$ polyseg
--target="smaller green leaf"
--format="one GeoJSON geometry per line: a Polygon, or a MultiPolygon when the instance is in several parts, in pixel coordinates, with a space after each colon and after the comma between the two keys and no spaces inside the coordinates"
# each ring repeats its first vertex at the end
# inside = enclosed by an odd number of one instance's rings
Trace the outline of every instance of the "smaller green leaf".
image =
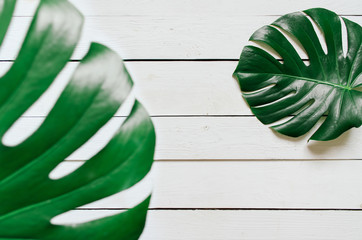
{"type": "Polygon", "coordinates": [[[362,123],[362,92],[358,89],[362,84],[362,27],[346,18],[342,18],[347,30],[348,48],[345,57],[342,45],[342,23],[338,15],[326,9],[316,8],[284,15],[270,25],[262,27],[251,36],[250,41],[265,44],[281,56],[283,64],[259,47],[247,46],[243,49],[239,63],[234,73],[239,82],[244,98],[257,118],[264,124],[270,124],[287,117],[293,116],[288,120],[271,128],[288,136],[297,137],[305,134],[316,124],[323,115],[327,114],[325,121],[312,136],[312,140],[333,140],[352,127],[359,127],[362,123]],[[311,64],[306,65],[286,36],[296,40],[305,51],[311,64]],[[327,54],[325,54],[313,25],[314,21],[325,37],[327,49],[327,54]]]}

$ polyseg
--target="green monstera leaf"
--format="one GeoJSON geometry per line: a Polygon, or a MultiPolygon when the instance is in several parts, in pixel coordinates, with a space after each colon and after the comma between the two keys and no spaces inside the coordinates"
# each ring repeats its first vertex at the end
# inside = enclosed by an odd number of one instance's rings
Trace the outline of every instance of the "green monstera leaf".
{"type": "MultiPolygon", "coordinates": [[[[7,146],[0,142],[0,239],[138,239],[144,227],[150,196],[137,206],[119,214],[75,225],[56,225],[51,223],[52,218],[81,206],[112,195],[131,187],[145,177],[152,165],[155,145],[155,134],[152,122],[144,108],[136,100],[131,112],[125,121],[106,146],[73,172],[59,179],[50,179],[49,174],[53,169],[73,152],[84,144],[104,125],[110,120],[132,90],[132,81],[120,58],[115,52],[100,44],[92,43],[87,54],[80,62],[69,82],[52,109],[39,128],[27,139],[15,146],[7,146]]],[[[33,103],[43,94],[66,64],[71,56],[79,39],[83,21],[82,15],[66,0],[41,0],[19,54],[9,70],[0,79],[0,139],[33,103]]],[[[0,42],[3,41],[14,10],[15,0],[0,0],[0,42]]]]}
{"type": "Polygon", "coordinates": [[[362,27],[348,19],[342,18],[346,28],[348,43],[347,53],[343,52],[342,23],[338,15],[325,9],[316,8],[284,15],[270,25],[262,27],[251,36],[250,41],[266,45],[279,54],[284,62],[282,63],[260,48],[253,46],[247,46],[243,49],[238,66],[233,74],[238,80],[245,99],[250,106],[252,111],[263,124],[270,124],[292,115],[291,119],[271,127],[277,131],[288,136],[297,137],[308,132],[318,121],[323,115],[327,115],[324,122],[312,136],[312,140],[333,140],[352,127],[359,127],[362,123],[362,94],[359,88],[362,84],[362,27]],[[308,56],[310,64],[305,64],[288,38],[293,39],[302,46],[308,56]],[[319,27],[324,36],[327,49],[327,53],[324,52],[316,32],[319,27]]]}

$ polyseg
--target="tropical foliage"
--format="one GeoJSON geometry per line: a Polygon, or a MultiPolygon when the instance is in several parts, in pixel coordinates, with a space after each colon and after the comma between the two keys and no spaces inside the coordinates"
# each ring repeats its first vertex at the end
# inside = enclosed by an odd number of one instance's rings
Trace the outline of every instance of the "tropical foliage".
{"type": "MultiPolygon", "coordinates": [[[[72,153],[84,144],[104,125],[110,120],[128,96],[132,88],[132,81],[119,56],[107,47],[97,43],[92,43],[86,56],[80,61],[69,82],[50,112],[41,125],[30,137],[15,146],[7,146],[0,142],[0,239],[138,239],[143,230],[150,197],[135,207],[119,214],[88,222],[74,225],[55,225],[50,222],[52,218],[81,206],[112,195],[131,187],[145,177],[152,165],[155,145],[155,135],[153,125],[147,113],[140,103],[136,101],[130,114],[121,127],[105,147],[73,172],[59,179],[50,179],[48,174],[72,153]]],[[[41,0],[18,56],[7,73],[0,78],[0,136],[2,140],[8,130],[37,99],[45,92],[69,60],[79,40],[84,18],[67,0],[41,0]]],[[[2,0],[0,6],[0,43],[2,43],[12,18],[16,0],[2,0]]]]}
{"type": "Polygon", "coordinates": [[[362,82],[362,29],[359,25],[328,10],[318,8],[284,15],[271,24],[258,29],[249,40],[266,46],[279,54],[282,59],[276,59],[264,50],[256,46],[247,46],[243,49],[239,63],[234,73],[239,82],[244,98],[250,106],[251,110],[262,123],[269,124],[290,117],[286,122],[272,126],[273,129],[288,136],[297,137],[307,133],[323,116],[327,114],[325,121],[312,136],[312,140],[333,140],[352,127],[359,127],[362,123],[362,93],[360,89],[362,82]],[[309,65],[301,57],[288,39],[294,39],[308,55],[309,65]],[[346,29],[348,45],[346,53],[343,51],[342,30],[343,23],[346,29]],[[327,50],[325,54],[316,31],[318,27],[324,36],[327,50]]]}

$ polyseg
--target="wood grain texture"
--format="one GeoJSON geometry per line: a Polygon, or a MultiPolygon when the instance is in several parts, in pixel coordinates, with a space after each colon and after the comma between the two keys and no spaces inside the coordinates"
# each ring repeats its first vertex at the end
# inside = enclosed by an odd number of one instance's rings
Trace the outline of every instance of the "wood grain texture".
{"type": "MultiPolygon", "coordinates": [[[[361,14],[361,5],[359,1],[353,0],[340,1],[328,0],[307,0],[301,1],[279,0],[272,1],[258,0],[251,1],[227,0],[175,0],[171,1],[167,0],[143,0],[139,1],[123,0],[105,0],[101,1],[95,0],[70,0],[76,6],[87,16],[97,15],[98,16],[121,16],[125,15],[136,16],[142,15],[151,16],[185,16],[200,15],[209,16],[258,15],[281,15],[287,12],[297,11],[315,7],[322,7],[337,11],[341,14],[361,14]]],[[[32,14],[34,8],[40,0],[19,0],[19,5],[15,15],[28,16],[32,14]]]]}
{"type": "MultiPolygon", "coordinates": [[[[148,212],[148,217],[145,230],[140,239],[143,240],[183,240],[187,239],[198,240],[274,240],[339,240],[343,239],[354,240],[361,240],[361,235],[362,211],[256,211],[228,211],[206,210],[182,210],[154,211],[152,210],[148,212]]],[[[72,213],[71,218],[62,218],[58,222],[82,222],[97,217],[119,213],[121,211],[109,210],[77,210],[72,213]]]]}
{"type": "MultiPolygon", "coordinates": [[[[304,159],[316,160],[321,159],[361,159],[362,151],[360,144],[362,141],[362,128],[356,129],[352,129],[335,140],[326,142],[307,142],[311,133],[305,136],[296,139],[283,136],[273,131],[266,126],[262,125],[255,117],[154,117],[152,119],[155,125],[157,137],[157,143],[155,157],[156,160],[240,160],[295,159],[303,160],[304,159]]],[[[125,119],[122,117],[115,117],[82,147],[66,159],[71,160],[84,160],[88,159],[98,152],[107,143],[125,119]]],[[[23,117],[6,137],[8,142],[14,142],[26,133],[40,125],[44,118],[23,117]]]]}
{"type": "Polygon", "coordinates": [[[362,212],[325,211],[150,211],[148,220],[142,239],[153,240],[182,240],[186,239],[199,240],[225,240],[320,240],[339,240],[343,239],[354,240],[361,240],[361,234],[362,212]]]}
{"type": "MultiPolygon", "coordinates": [[[[335,161],[288,161],[246,161],[240,162],[226,161],[210,162],[206,161],[196,162],[156,162],[152,169],[152,173],[140,183],[126,192],[116,195],[104,200],[83,207],[81,208],[108,209],[115,209],[130,208],[147,196],[153,185],[153,190],[150,208],[159,209],[248,209],[252,208],[269,209],[361,209],[362,203],[362,192],[357,190],[362,180],[361,172],[362,168],[362,161],[341,160],[335,161]]],[[[64,162],[51,174],[62,176],[80,166],[82,162],[64,162]]]]}
{"type": "MultiPolygon", "coordinates": [[[[73,55],[72,59],[81,59],[88,49],[90,42],[93,41],[101,42],[117,51],[124,59],[238,59],[243,48],[254,31],[265,25],[272,23],[279,16],[270,16],[222,15],[221,16],[209,15],[202,16],[198,15],[188,17],[182,16],[168,16],[162,17],[142,16],[111,16],[107,17],[95,16],[91,16],[86,19],[84,29],[84,33],[78,47],[73,55]]],[[[5,39],[4,46],[0,54],[0,60],[10,60],[15,59],[17,51],[22,41],[21,37],[25,32],[30,21],[30,17],[16,17],[13,22],[11,31],[5,39]]],[[[362,16],[350,16],[349,19],[362,25],[362,16]]],[[[299,50],[301,56],[305,58],[307,56],[299,50]]]]}
{"type": "MultiPolygon", "coordinates": [[[[151,116],[216,115],[252,115],[250,109],[242,99],[236,80],[231,77],[232,73],[237,64],[235,61],[229,62],[165,62],[125,62],[135,82],[134,94],[146,107],[151,116]]],[[[78,63],[71,62],[67,66],[48,90],[37,103],[28,111],[23,116],[32,117],[46,116],[50,108],[66,85],[78,63]]],[[[0,65],[0,72],[4,72],[12,64],[2,62],[0,65]]],[[[117,116],[126,116],[128,111],[122,110],[117,113],[117,116]]]]}

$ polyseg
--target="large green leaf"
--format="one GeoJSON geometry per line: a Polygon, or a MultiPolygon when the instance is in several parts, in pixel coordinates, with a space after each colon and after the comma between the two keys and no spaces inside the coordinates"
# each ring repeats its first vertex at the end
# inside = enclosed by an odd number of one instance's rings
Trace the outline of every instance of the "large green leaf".
{"type": "Polygon", "coordinates": [[[341,21],[338,15],[325,9],[318,8],[284,15],[270,25],[262,27],[251,36],[250,40],[258,43],[265,44],[279,54],[284,62],[280,62],[259,47],[247,46],[243,49],[239,63],[234,73],[239,82],[244,97],[258,119],[265,124],[270,124],[289,116],[294,115],[291,119],[272,127],[277,131],[283,134],[294,137],[301,136],[310,130],[324,114],[328,115],[323,123],[316,132],[312,135],[311,140],[330,140],[336,138],[351,127],[359,127],[362,123],[362,94],[358,89],[362,84],[362,27],[347,19],[343,18],[346,28],[348,43],[348,49],[345,57],[343,50],[341,21]],[[309,57],[310,65],[305,64],[286,36],[288,36],[300,43],[309,57]],[[327,48],[327,54],[324,52],[312,23],[313,21],[324,35],[327,48]]]}
{"type": "MultiPolygon", "coordinates": [[[[127,97],[132,87],[132,81],[120,58],[115,52],[100,44],[92,43],[87,54],[80,62],[69,82],[56,103],[40,127],[26,140],[15,146],[6,146],[0,142],[0,239],[138,239],[143,230],[150,197],[132,209],[116,215],[76,225],[54,225],[49,221],[56,216],[78,207],[112,195],[131,187],[142,179],[149,171],[153,162],[155,139],[153,124],[141,104],[136,101],[130,114],[117,132],[105,147],[75,171],[62,178],[55,180],[49,178],[49,173],[67,157],[85,143],[104,125],[109,121],[127,97]]],[[[0,78],[0,139],[21,116],[46,90],[69,60],[79,39],[83,21],[82,15],[66,0],[42,0],[38,8],[18,56],[8,72],[0,78]]],[[[15,4],[15,0],[0,0],[0,42],[2,42],[11,19],[15,4]]]]}

